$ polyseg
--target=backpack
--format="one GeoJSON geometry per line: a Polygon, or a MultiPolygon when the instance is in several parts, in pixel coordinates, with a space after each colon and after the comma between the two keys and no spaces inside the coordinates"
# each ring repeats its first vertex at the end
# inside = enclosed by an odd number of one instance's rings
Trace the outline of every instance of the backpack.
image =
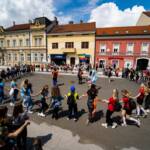
{"type": "Polygon", "coordinates": [[[133,99],[129,99],[129,106],[131,110],[137,109],[136,108],[136,103],[133,99]]]}
{"type": "Polygon", "coordinates": [[[72,95],[68,96],[67,100],[67,104],[70,105],[74,105],[75,103],[75,99],[74,94],[70,94],[72,95]]]}
{"type": "Polygon", "coordinates": [[[121,111],[122,106],[120,102],[117,101],[114,106],[114,110],[117,112],[121,111]]]}

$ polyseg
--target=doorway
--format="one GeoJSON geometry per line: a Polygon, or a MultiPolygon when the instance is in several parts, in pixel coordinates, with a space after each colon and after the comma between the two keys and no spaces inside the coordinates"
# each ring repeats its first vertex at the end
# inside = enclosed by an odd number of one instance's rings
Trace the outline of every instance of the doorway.
{"type": "Polygon", "coordinates": [[[71,65],[75,65],[75,57],[71,57],[70,59],[70,63],[71,65]]]}
{"type": "Polygon", "coordinates": [[[105,60],[100,60],[99,63],[99,68],[104,68],[105,66],[105,60]]]}
{"type": "Polygon", "coordinates": [[[136,69],[139,70],[146,70],[148,66],[149,60],[147,59],[142,58],[144,59],[138,59],[137,61],[137,65],[136,69]]]}

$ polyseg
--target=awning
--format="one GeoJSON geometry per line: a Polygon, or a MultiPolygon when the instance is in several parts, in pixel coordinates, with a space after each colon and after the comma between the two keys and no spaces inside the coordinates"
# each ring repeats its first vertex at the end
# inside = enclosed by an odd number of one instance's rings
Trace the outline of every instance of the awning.
{"type": "Polygon", "coordinates": [[[79,58],[82,57],[90,57],[90,55],[88,54],[79,54],[79,58]]]}
{"type": "Polygon", "coordinates": [[[88,54],[80,54],[79,57],[80,60],[88,60],[90,57],[90,55],[88,54]]]}
{"type": "Polygon", "coordinates": [[[60,54],[52,54],[51,57],[51,59],[66,59],[66,55],[60,54]]]}

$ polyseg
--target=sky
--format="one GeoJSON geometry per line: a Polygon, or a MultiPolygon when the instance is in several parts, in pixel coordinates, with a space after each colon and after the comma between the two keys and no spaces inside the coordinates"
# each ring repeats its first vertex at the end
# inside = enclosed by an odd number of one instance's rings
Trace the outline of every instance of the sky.
{"type": "Polygon", "coordinates": [[[123,26],[127,26],[136,25],[136,23],[141,14],[141,12],[145,11],[150,10],[150,0],[0,0],[0,26],[2,26],[7,27],[12,25],[15,20],[16,24],[25,23],[35,18],[35,17],[39,17],[43,16],[47,17],[52,20],[53,20],[55,16],[58,18],[60,24],[66,24],[70,21],[74,21],[75,23],[79,23],[81,19],[85,22],[96,22],[96,26],[99,27],[123,26]]]}

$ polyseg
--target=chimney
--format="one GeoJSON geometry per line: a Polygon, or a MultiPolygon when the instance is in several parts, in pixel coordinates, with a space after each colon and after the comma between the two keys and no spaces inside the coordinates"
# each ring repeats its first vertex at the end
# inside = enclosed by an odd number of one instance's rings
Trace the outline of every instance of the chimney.
{"type": "Polygon", "coordinates": [[[83,22],[83,20],[80,20],[81,25],[83,22]]]}
{"type": "Polygon", "coordinates": [[[74,24],[74,22],[73,21],[69,21],[69,24],[74,24]]]}
{"type": "Polygon", "coordinates": [[[32,20],[27,21],[30,23],[28,24],[32,24],[32,20]]]}
{"type": "Polygon", "coordinates": [[[57,17],[54,17],[54,21],[57,21],[57,17]]]}
{"type": "Polygon", "coordinates": [[[15,21],[13,21],[13,26],[15,26],[15,21]]]}

